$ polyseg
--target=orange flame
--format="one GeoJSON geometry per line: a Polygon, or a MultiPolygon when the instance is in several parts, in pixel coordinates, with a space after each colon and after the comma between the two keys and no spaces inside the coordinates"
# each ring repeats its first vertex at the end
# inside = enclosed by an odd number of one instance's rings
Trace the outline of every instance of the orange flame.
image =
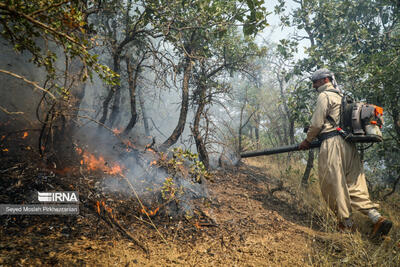
{"type": "Polygon", "coordinates": [[[113,175],[117,175],[124,176],[123,173],[124,167],[116,163],[112,163],[110,164],[101,156],[97,157],[94,155],[82,150],[81,148],[76,148],[76,151],[81,155],[83,159],[80,161],[81,165],[86,165],[87,170],[91,171],[100,170],[108,174],[113,175]]]}
{"type": "Polygon", "coordinates": [[[126,150],[127,151],[129,152],[132,147],[132,149],[136,149],[136,148],[132,143],[130,140],[126,140],[124,143],[126,146],[127,147],[126,150]]]}
{"type": "Polygon", "coordinates": [[[100,204],[98,200],[96,203],[96,209],[98,214],[100,215],[100,204]]]}
{"type": "Polygon", "coordinates": [[[101,210],[105,211],[110,214],[111,217],[114,218],[115,218],[115,214],[114,216],[112,208],[108,207],[105,203],[104,201],[97,201],[96,204],[96,210],[99,215],[101,212],[101,210]],[[101,208],[102,207],[104,208],[101,208]]]}
{"type": "Polygon", "coordinates": [[[201,229],[202,228],[199,222],[197,221],[196,220],[195,224],[194,224],[197,229],[201,229]]]}
{"type": "Polygon", "coordinates": [[[78,154],[82,154],[83,150],[81,148],[77,147],[75,149],[78,154]]]}
{"type": "Polygon", "coordinates": [[[116,128],[112,130],[113,133],[117,135],[121,133],[122,131],[122,129],[121,129],[116,128]]]}
{"type": "Polygon", "coordinates": [[[151,166],[158,164],[157,163],[157,161],[155,160],[151,162],[150,165],[151,166]]]}
{"type": "Polygon", "coordinates": [[[24,139],[29,135],[28,132],[24,132],[23,137],[22,135],[22,139],[24,139]]]}
{"type": "Polygon", "coordinates": [[[158,207],[152,211],[151,210],[147,211],[143,208],[142,207],[141,211],[143,214],[147,214],[149,216],[155,216],[158,211],[159,211],[159,207],[158,207]]]}

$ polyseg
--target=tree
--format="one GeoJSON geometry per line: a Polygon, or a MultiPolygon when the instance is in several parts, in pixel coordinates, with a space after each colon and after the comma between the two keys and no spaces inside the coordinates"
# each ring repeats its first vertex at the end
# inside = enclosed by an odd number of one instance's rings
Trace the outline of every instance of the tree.
{"type": "MultiPolygon", "coordinates": [[[[264,53],[265,49],[259,47],[254,43],[254,39],[250,37],[244,37],[235,29],[231,29],[224,37],[212,40],[210,40],[210,56],[201,60],[198,67],[194,68],[193,83],[197,85],[196,89],[193,93],[193,104],[197,107],[193,123],[192,131],[199,157],[206,167],[209,168],[209,159],[207,149],[207,141],[200,132],[200,122],[203,117],[205,121],[205,125],[209,125],[210,123],[205,111],[207,106],[216,103],[216,99],[222,94],[226,94],[231,89],[224,79],[231,73],[242,73],[251,69],[255,58],[260,56],[264,53]]],[[[209,135],[209,128],[205,126],[204,137],[209,135]]]]}
{"type": "MultiPolygon", "coordinates": [[[[135,3],[131,0],[127,1],[114,0],[104,4],[102,8],[102,12],[95,21],[97,22],[96,29],[97,33],[103,38],[110,57],[112,61],[112,70],[120,76],[121,72],[121,62],[124,57],[128,59],[127,69],[130,65],[131,55],[125,56],[131,46],[136,47],[136,51],[140,51],[139,47],[146,47],[147,37],[154,36],[153,28],[149,28],[150,23],[149,16],[149,9],[138,5],[144,3],[135,3]]],[[[121,98],[121,83],[117,83],[112,86],[103,102],[103,112],[99,121],[102,125],[106,122],[111,101],[114,96],[114,101],[111,110],[109,121],[110,127],[114,124],[120,112],[121,98]]],[[[136,114],[134,103],[132,103],[131,110],[132,119],[136,114]]],[[[134,127],[133,119],[127,128],[130,129],[134,127]]],[[[142,56],[138,55],[138,62],[143,62],[142,56]]],[[[134,77],[129,85],[133,87],[134,77]]],[[[138,75],[131,72],[127,75],[138,75]]],[[[138,70],[141,68],[137,65],[138,70]]]]}
{"type": "Polygon", "coordinates": [[[265,9],[262,5],[264,1],[170,1],[160,0],[158,1],[147,1],[152,8],[154,18],[152,23],[157,23],[156,27],[160,28],[165,35],[165,39],[174,47],[174,51],[180,57],[180,70],[183,74],[182,83],[182,96],[180,114],[177,125],[171,135],[162,145],[164,149],[169,147],[176,143],[183,131],[185,126],[189,102],[189,92],[190,80],[194,66],[202,60],[209,58],[213,55],[210,53],[212,40],[223,38],[227,33],[231,27],[237,27],[236,23],[242,23],[244,33],[249,35],[254,34],[266,25],[265,15],[266,15],[265,9]]]}
{"type": "Polygon", "coordinates": [[[43,124],[39,142],[39,152],[44,153],[42,144],[50,140],[50,133],[53,138],[53,147],[63,152],[62,141],[69,137],[78,113],[78,109],[84,92],[84,87],[81,83],[91,77],[94,70],[101,77],[111,84],[115,83],[116,74],[107,67],[98,63],[97,57],[89,52],[92,47],[89,37],[92,30],[88,17],[98,11],[101,1],[3,1],[0,6],[1,35],[13,45],[16,51],[28,51],[32,56],[32,62],[38,66],[44,68],[47,75],[45,84],[41,86],[14,73],[10,73],[4,70],[0,70],[2,72],[24,80],[43,91],[43,97],[39,105],[45,108],[43,118],[38,118],[43,124]],[[65,71],[57,71],[55,66],[58,59],[57,54],[61,51],[64,58],[65,71]]]}

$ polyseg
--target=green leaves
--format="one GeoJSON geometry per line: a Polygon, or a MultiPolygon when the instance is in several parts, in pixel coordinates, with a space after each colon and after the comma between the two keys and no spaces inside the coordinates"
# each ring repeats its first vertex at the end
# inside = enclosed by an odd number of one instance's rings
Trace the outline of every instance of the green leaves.
{"type": "MultiPolygon", "coordinates": [[[[325,65],[334,72],[344,90],[352,92],[355,97],[385,107],[385,125],[383,132],[386,140],[400,148],[400,143],[394,140],[400,140],[400,128],[395,127],[400,108],[400,65],[399,54],[400,40],[399,36],[400,20],[400,6],[394,1],[379,0],[375,1],[365,1],[310,0],[304,1],[294,9],[290,24],[300,29],[304,29],[311,44],[310,48],[306,52],[308,57],[297,62],[297,73],[308,73],[325,65]]],[[[393,154],[380,153],[387,164],[388,171],[394,171],[388,167],[393,154]]],[[[282,5],[276,8],[277,12],[284,12],[283,1],[279,1],[282,5]]],[[[295,94],[300,103],[302,93],[300,89],[295,94]]],[[[281,52],[286,55],[284,50],[288,50],[284,43],[281,43],[281,52]]],[[[293,108],[301,108],[294,104],[293,108]]]]}
{"type": "Polygon", "coordinates": [[[42,51],[38,40],[41,39],[47,42],[53,42],[64,48],[64,52],[72,58],[79,57],[87,68],[86,72],[90,72],[93,70],[101,72],[101,76],[109,80],[113,78],[113,73],[103,68],[92,69],[94,59],[89,54],[86,46],[88,42],[85,37],[87,25],[86,18],[84,14],[83,6],[77,1],[65,1],[57,0],[46,1],[42,0],[34,1],[19,1],[6,1],[6,3],[0,3],[0,9],[2,13],[1,21],[4,29],[1,33],[2,37],[14,44],[14,48],[19,51],[28,50],[32,55],[32,61],[39,66],[45,67],[49,78],[54,78],[55,72],[55,63],[57,59],[56,52],[48,49],[42,51]]]}

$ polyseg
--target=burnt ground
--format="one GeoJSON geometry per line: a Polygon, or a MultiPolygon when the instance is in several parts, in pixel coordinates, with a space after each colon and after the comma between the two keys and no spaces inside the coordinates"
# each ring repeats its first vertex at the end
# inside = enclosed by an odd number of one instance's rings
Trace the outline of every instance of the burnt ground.
{"type": "Polygon", "coordinates": [[[0,216],[1,233],[0,254],[0,265],[7,266],[45,265],[58,266],[238,266],[306,266],[311,264],[313,235],[324,234],[315,229],[310,229],[309,214],[297,204],[301,201],[289,190],[282,188],[279,181],[267,177],[265,170],[246,165],[214,172],[214,182],[205,181],[208,191],[208,197],[193,200],[193,213],[189,216],[179,216],[175,218],[163,212],[163,207],[152,217],[153,226],[146,215],[140,213],[140,206],[134,197],[128,198],[123,195],[105,198],[93,191],[96,175],[89,176],[78,169],[71,169],[66,172],[51,170],[46,167],[40,167],[28,161],[20,162],[3,157],[1,170],[0,203],[20,203],[26,201],[26,195],[34,189],[39,191],[76,190],[80,192],[80,216],[0,216]],[[105,201],[104,207],[100,205],[100,213],[96,209],[96,201],[105,201]]]}

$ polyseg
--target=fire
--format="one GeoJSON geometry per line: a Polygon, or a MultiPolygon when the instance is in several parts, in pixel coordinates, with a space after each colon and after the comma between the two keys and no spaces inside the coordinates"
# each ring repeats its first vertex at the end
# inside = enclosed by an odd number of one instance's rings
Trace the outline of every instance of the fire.
{"type": "Polygon", "coordinates": [[[147,214],[149,216],[155,216],[158,211],[159,211],[159,207],[158,207],[152,211],[151,210],[147,211],[143,208],[142,207],[141,211],[143,214],[147,214]]]}
{"type": "Polygon", "coordinates": [[[121,129],[116,128],[112,130],[113,133],[117,135],[121,133],[122,131],[122,129],[121,129]]]}
{"type": "Polygon", "coordinates": [[[100,215],[100,204],[98,200],[96,203],[96,210],[99,215],[100,215]]]}
{"type": "Polygon", "coordinates": [[[145,149],[148,151],[151,151],[152,153],[156,153],[155,150],[149,147],[145,149]]]}
{"type": "Polygon", "coordinates": [[[126,140],[124,144],[125,144],[127,148],[125,149],[129,152],[131,148],[135,149],[136,148],[132,143],[130,140],[126,140]]]}
{"type": "Polygon", "coordinates": [[[123,176],[124,167],[116,163],[112,163],[110,164],[101,156],[97,157],[94,155],[90,153],[85,151],[85,152],[80,148],[76,148],[76,151],[81,155],[83,159],[80,161],[81,165],[86,165],[87,170],[91,171],[100,170],[108,174],[113,175],[118,175],[123,176]]]}
{"type": "Polygon", "coordinates": [[[23,139],[24,139],[29,135],[28,132],[24,132],[22,138],[23,139]]]}
{"type": "Polygon", "coordinates": [[[201,229],[202,228],[199,222],[197,220],[194,225],[197,229],[201,229]]]}
{"type": "Polygon", "coordinates": [[[4,152],[6,152],[10,151],[6,148],[1,150],[4,152]]]}
{"type": "Polygon", "coordinates": [[[150,165],[151,166],[158,164],[157,163],[157,161],[155,160],[151,162],[150,165]]]}
{"type": "Polygon", "coordinates": [[[115,218],[115,216],[114,216],[112,208],[108,207],[105,203],[104,201],[98,202],[100,201],[96,201],[96,207],[95,207],[97,212],[100,216],[101,212],[101,210],[105,210],[108,214],[109,213],[112,218],[115,218]]]}

